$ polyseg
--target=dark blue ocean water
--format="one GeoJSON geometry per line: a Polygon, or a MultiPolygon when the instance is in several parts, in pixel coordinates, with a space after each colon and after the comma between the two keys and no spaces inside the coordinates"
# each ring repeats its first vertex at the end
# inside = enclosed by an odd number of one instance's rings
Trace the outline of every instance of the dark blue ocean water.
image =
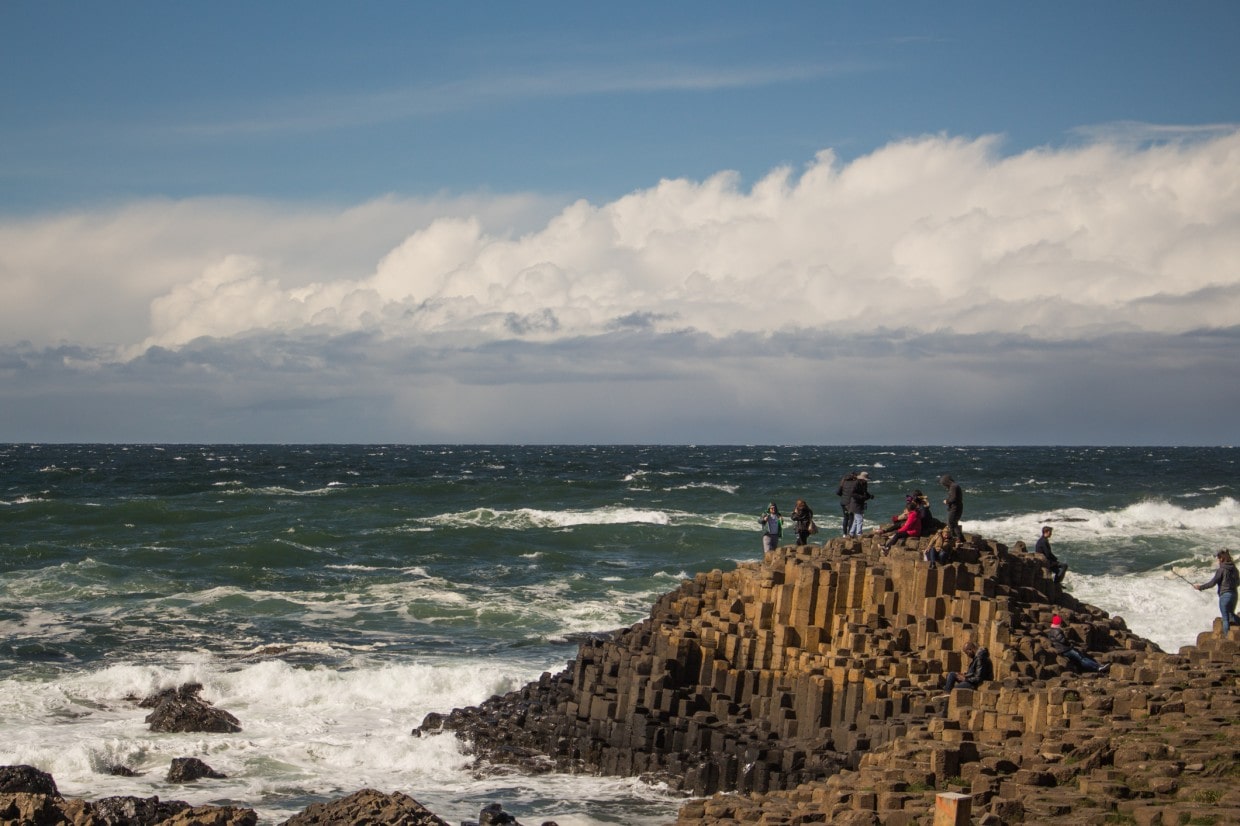
{"type": "Polygon", "coordinates": [[[653,601],[692,574],[760,556],[756,518],[773,498],[787,514],[796,498],[806,498],[829,536],[840,520],[835,488],[844,471],[866,469],[872,477],[871,521],[889,519],[914,487],[941,501],[938,476],[950,472],[966,489],[965,531],[1032,544],[1042,523],[1055,524],[1056,553],[1071,565],[1066,585],[1076,596],[1126,618],[1131,628],[1170,649],[1190,643],[1215,615],[1215,605],[1178,578],[1205,579],[1214,549],[1236,542],[1238,450],[1230,448],[977,448],[841,447],[7,445],[0,455],[0,763],[29,763],[51,771],[68,795],[157,794],[200,802],[230,799],[248,803],[271,823],[312,802],[369,785],[408,792],[448,819],[473,818],[487,799],[564,824],[667,822],[677,799],[636,782],[593,778],[473,778],[453,742],[407,736],[426,713],[474,703],[560,667],[574,654],[577,635],[628,625],[646,615],[653,601]],[[188,680],[203,682],[205,696],[243,719],[244,738],[151,735],[125,698],[188,680]],[[168,759],[191,752],[231,777],[208,788],[162,787],[168,759]],[[138,778],[115,778],[100,770],[119,761],[145,772],[138,778]]]}

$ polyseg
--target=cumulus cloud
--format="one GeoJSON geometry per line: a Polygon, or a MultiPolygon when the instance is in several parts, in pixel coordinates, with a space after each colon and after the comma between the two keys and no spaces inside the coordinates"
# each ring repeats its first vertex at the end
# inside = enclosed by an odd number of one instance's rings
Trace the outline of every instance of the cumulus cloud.
{"type": "Polygon", "coordinates": [[[1240,132],[1209,140],[1134,149],[1106,144],[1001,157],[996,138],[970,141],[935,137],[893,144],[844,166],[824,151],[805,170],[777,169],[747,189],[726,171],[704,181],[666,180],[607,204],[570,203],[543,225],[523,234],[489,231],[476,216],[439,216],[412,232],[362,275],[346,266],[310,283],[289,283],[288,264],[234,250],[152,300],[145,346],[177,347],[199,336],[226,337],[253,330],[375,330],[392,337],[450,334],[474,341],[597,335],[636,317],[655,330],[687,328],[718,336],[792,328],[852,331],[886,327],[960,332],[1021,331],[1048,338],[1124,328],[1174,333],[1201,327],[1227,326],[1240,320],[1240,274],[1230,263],[1240,259],[1240,132]]]}
{"type": "MultiPolygon", "coordinates": [[[[1234,348],[1240,315],[1240,132],[1235,129],[1187,140],[1141,146],[1115,140],[1004,156],[999,139],[924,138],[895,143],[846,164],[824,150],[802,169],[778,168],[749,186],[727,171],[702,181],[666,180],[608,203],[557,204],[522,196],[427,201],[387,199],[343,210],[217,200],[153,203],[0,223],[0,274],[9,297],[0,312],[8,338],[0,369],[14,383],[9,406],[36,420],[54,376],[72,374],[103,396],[150,397],[144,410],[171,404],[139,377],[196,398],[228,398],[211,426],[300,405],[307,436],[358,439],[338,428],[346,417],[372,435],[420,440],[761,440],[752,423],[763,420],[773,440],[900,441],[908,419],[885,406],[916,389],[924,434],[942,441],[1056,440],[1054,427],[1071,420],[1084,441],[1111,433],[1104,410],[1142,418],[1139,440],[1150,442],[1173,414],[1190,434],[1224,421],[1207,410],[1149,406],[1150,383],[1214,406],[1235,404],[1234,348]],[[770,406],[762,384],[788,389],[816,414],[770,406]],[[851,378],[848,397],[839,392],[841,371],[851,378]]],[[[267,438],[290,437],[274,417],[267,438]]]]}

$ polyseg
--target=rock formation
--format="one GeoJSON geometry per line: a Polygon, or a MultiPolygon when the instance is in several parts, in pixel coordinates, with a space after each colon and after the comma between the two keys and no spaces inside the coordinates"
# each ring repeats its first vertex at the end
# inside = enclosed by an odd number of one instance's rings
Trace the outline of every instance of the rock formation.
{"type": "Polygon", "coordinates": [[[448,826],[447,822],[432,814],[411,797],[400,793],[385,794],[369,789],[364,789],[345,798],[325,803],[314,804],[285,822],[282,826],[339,826],[343,824],[391,824],[395,826],[448,826]]]}
{"type": "Polygon", "coordinates": [[[189,783],[203,778],[214,779],[226,779],[226,775],[215,770],[198,758],[188,757],[181,757],[172,759],[166,778],[167,782],[178,783],[189,783]]]}
{"type": "Polygon", "coordinates": [[[1240,821],[1240,800],[1227,784],[1235,780],[1240,747],[1231,745],[1238,695],[1236,656],[1240,635],[1202,634],[1197,647],[1172,656],[1129,632],[1124,623],[1061,592],[1034,554],[972,536],[952,564],[929,569],[912,539],[884,555],[874,536],[769,551],[762,562],[699,575],[659,601],[648,619],[605,640],[584,643],[568,669],[478,707],[429,716],[414,733],[451,730],[468,742],[482,761],[520,764],[530,771],[553,769],[645,776],[708,798],[684,806],[679,823],[789,822],[930,823],[938,791],[969,793],[974,813],[991,822],[1095,822],[1106,813],[1141,823],[1181,822],[1208,808],[1240,821]],[[1113,664],[1109,675],[1077,675],[1050,649],[1044,634],[1057,613],[1081,647],[1113,664]],[[977,691],[959,690],[939,700],[944,674],[964,669],[963,645],[970,639],[990,650],[996,679],[977,691]]]}
{"type": "Polygon", "coordinates": [[[237,718],[225,710],[216,708],[198,696],[203,687],[196,683],[187,683],[175,689],[168,689],[139,702],[140,707],[154,709],[145,719],[151,731],[171,733],[178,732],[197,732],[236,733],[242,730],[237,718]]]}
{"type": "Polygon", "coordinates": [[[107,797],[93,802],[76,799],[65,799],[57,791],[54,779],[48,774],[30,766],[2,766],[0,770],[0,823],[21,826],[163,826],[255,826],[258,819],[254,810],[229,806],[193,806],[183,801],[162,801],[157,797],[107,797]]]}

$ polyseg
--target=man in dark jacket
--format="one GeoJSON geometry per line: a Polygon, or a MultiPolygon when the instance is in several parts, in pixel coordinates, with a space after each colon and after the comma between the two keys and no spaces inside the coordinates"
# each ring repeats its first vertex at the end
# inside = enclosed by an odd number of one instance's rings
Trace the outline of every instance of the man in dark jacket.
{"type": "Polygon", "coordinates": [[[1049,526],[1043,526],[1041,535],[1035,545],[1035,552],[1041,554],[1044,558],[1044,564],[1052,571],[1055,583],[1060,585],[1068,569],[1068,565],[1059,561],[1052,551],[1050,540],[1053,529],[1049,526]]]}
{"type": "Polygon", "coordinates": [[[947,491],[947,496],[944,501],[947,508],[947,523],[952,533],[959,541],[964,539],[960,522],[963,512],[963,492],[961,486],[949,475],[942,475],[938,481],[947,491]]]}
{"type": "Polygon", "coordinates": [[[868,491],[869,472],[862,471],[856,474],[856,478],[853,483],[852,494],[847,507],[852,516],[848,535],[855,537],[860,536],[863,530],[864,522],[864,515],[868,500],[875,498],[868,491]]]}
{"type": "Polygon", "coordinates": [[[1055,615],[1052,619],[1052,625],[1047,635],[1052,647],[1058,655],[1063,656],[1081,670],[1089,672],[1105,672],[1111,667],[1109,663],[1104,665],[1078,651],[1073,644],[1069,642],[1063,629],[1061,616],[1055,615]]]}
{"type": "Polygon", "coordinates": [[[853,518],[853,514],[849,507],[856,484],[857,476],[855,472],[850,472],[842,478],[837,490],[843,512],[843,536],[850,535],[853,518]]]}
{"type": "Polygon", "coordinates": [[[944,686],[945,694],[941,695],[935,699],[946,699],[954,688],[959,687],[971,689],[975,689],[993,678],[993,667],[987,649],[971,641],[964,646],[964,652],[970,659],[969,664],[965,672],[949,672],[944,686]]]}

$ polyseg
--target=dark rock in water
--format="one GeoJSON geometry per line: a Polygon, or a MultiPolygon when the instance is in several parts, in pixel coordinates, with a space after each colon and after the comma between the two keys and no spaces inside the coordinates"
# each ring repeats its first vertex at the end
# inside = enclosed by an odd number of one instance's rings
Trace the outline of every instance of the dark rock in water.
{"type": "Polygon", "coordinates": [[[145,826],[160,823],[182,811],[190,808],[189,804],[183,801],[162,801],[157,797],[143,798],[128,796],[107,797],[93,802],[90,807],[99,824],[109,826],[145,826]]]}
{"type": "Polygon", "coordinates": [[[577,632],[566,634],[563,638],[566,642],[579,644],[583,643],[602,642],[609,640],[618,632],[614,631],[600,632],[594,631],[587,632],[577,632]]]}
{"type": "Polygon", "coordinates": [[[151,731],[171,733],[199,732],[234,733],[242,731],[239,721],[227,711],[216,708],[198,696],[203,686],[195,683],[188,683],[176,689],[165,690],[140,702],[141,707],[154,709],[145,719],[151,731]]]}
{"type": "Polygon", "coordinates": [[[0,766],[0,793],[25,793],[55,796],[59,795],[54,779],[51,775],[28,765],[18,765],[14,766],[0,766]]]}
{"type": "Polygon", "coordinates": [[[226,806],[193,806],[183,801],[162,801],[157,797],[142,798],[129,796],[110,797],[91,802],[79,799],[65,799],[55,792],[55,784],[50,775],[27,766],[0,767],[0,781],[9,780],[15,785],[52,790],[51,793],[23,791],[12,788],[0,789],[0,823],[27,826],[187,826],[257,826],[257,815],[253,810],[226,806]]]}
{"type": "Polygon", "coordinates": [[[361,826],[368,824],[387,826],[449,826],[447,822],[434,815],[410,796],[400,793],[385,794],[372,789],[364,789],[342,799],[325,803],[314,804],[284,822],[283,826],[361,826]]]}
{"type": "Polygon", "coordinates": [[[479,820],[480,826],[521,826],[514,816],[503,811],[502,805],[498,803],[491,803],[481,809],[479,820]]]}
{"type": "Polygon", "coordinates": [[[188,808],[158,823],[157,826],[257,826],[258,821],[257,814],[252,809],[227,806],[214,806],[206,805],[188,808]]]}
{"type": "Polygon", "coordinates": [[[227,775],[217,772],[198,758],[176,758],[172,761],[166,778],[168,782],[175,782],[182,783],[195,781],[204,777],[212,779],[225,779],[227,775]]]}
{"type": "Polygon", "coordinates": [[[115,776],[128,777],[134,777],[139,776],[137,772],[124,765],[118,764],[110,766],[106,770],[108,774],[115,776]]]}

